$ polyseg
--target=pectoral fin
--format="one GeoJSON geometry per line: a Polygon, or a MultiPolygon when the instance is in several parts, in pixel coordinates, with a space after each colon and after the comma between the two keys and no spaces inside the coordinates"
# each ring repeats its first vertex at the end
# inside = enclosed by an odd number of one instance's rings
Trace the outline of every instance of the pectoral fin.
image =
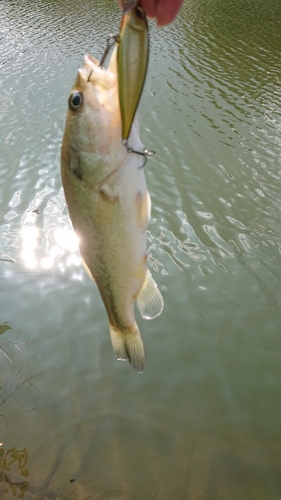
{"type": "Polygon", "coordinates": [[[142,232],[144,232],[147,228],[149,220],[151,209],[151,200],[148,192],[147,190],[143,196],[139,190],[136,196],[136,209],[138,226],[139,226],[142,232]]]}
{"type": "Polygon", "coordinates": [[[146,277],[142,287],[138,295],[136,300],[137,306],[142,317],[149,320],[155,318],[161,314],[163,310],[164,306],[164,301],[162,296],[149,270],[147,270],[146,277]]]}

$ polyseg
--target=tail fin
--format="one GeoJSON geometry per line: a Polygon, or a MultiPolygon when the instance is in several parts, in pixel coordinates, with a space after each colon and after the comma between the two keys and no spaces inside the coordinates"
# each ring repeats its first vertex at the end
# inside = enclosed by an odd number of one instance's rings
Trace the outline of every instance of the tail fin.
{"type": "Polygon", "coordinates": [[[109,325],[111,340],[114,352],[118,360],[129,360],[129,362],[132,366],[138,373],[142,373],[145,367],[145,352],[144,347],[139,329],[136,324],[134,329],[130,331],[123,332],[112,325],[110,323],[109,325]]]}

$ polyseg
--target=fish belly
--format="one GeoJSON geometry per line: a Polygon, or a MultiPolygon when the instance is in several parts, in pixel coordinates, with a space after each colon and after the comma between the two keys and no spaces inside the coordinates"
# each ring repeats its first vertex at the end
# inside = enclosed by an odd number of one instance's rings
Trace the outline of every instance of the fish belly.
{"type": "Polygon", "coordinates": [[[97,284],[109,318],[111,338],[116,355],[120,359],[128,359],[139,372],[143,370],[145,357],[143,345],[134,315],[134,302],[139,293],[146,276],[146,228],[148,223],[149,213],[147,188],[143,169],[138,168],[139,158],[134,154],[128,154],[126,163],[110,176],[105,182],[92,186],[80,179],[62,162],[62,176],[66,199],[74,229],[79,239],[79,244],[82,257],[91,275],[97,284]],[[128,346],[124,348],[124,338],[133,345],[134,355],[127,352],[128,346]]]}

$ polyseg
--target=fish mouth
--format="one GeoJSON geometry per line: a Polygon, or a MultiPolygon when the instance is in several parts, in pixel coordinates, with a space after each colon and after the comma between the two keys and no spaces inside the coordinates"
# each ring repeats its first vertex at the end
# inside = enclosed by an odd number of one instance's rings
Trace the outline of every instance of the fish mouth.
{"type": "Polygon", "coordinates": [[[86,54],[84,57],[83,65],[83,69],[85,69],[89,74],[87,80],[87,81],[91,81],[93,76],[95,80],[99,74],[101,78],[104,72],[104,68],[101,67],[98,60],[93,56],[90,54],[86,54]]]}
{"type": "Polygon", "coordinates": [[[99,66],[99,62],[98,61],[95,57],[90,54],[86,54],[84,57],[84,64],[90,68],[90,69],[94,69],[97,65],[97,67],[99,66]]]}
{"type": "Polygon", "coordinates": [[[80,75],[84,78],[85,81],[90,83],[96,86],[100,86],[105,90],[110,90],[116,83],[116,76],[113,72],[108,69],[101,67],[99,61],[95,57],[90,54],[86,54],[84,57],[84,62],[83,66],[79,71],[80,75]]]}

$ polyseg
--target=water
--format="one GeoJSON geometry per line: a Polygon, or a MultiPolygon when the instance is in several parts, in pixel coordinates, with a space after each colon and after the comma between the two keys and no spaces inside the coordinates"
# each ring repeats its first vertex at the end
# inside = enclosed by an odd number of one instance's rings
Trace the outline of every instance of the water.
{"type": "Polygon", "coordinates": [[[148,76],[138,115],[144,144],[158,153],[147,164],[146,173],[153,206],[149,235],[149,265],[166,301],[163,315],[150,323],[137,318],[146,345],[147,369],[138,377],[127,364],[115,361],[110,343],[106,315],[96,288],[85,275],[66,209],[61,185],[59,161],[67,98],[84,53],[91,51],[97,58],[102,56],[108,34],[118,30],[120,14],[114,1],[2,0],[0,7],[1,20],[0,211],[0,326],[0,373],[0,499],[127,500],[195,500],[281,499],[281,427],[280,254],[281,250],[280,141],[281,92],[280,87],[281,11],[280,0],[186,0],[179,17],[172,25],[160,30],[151,22],[151,54],[148,76]]]}

